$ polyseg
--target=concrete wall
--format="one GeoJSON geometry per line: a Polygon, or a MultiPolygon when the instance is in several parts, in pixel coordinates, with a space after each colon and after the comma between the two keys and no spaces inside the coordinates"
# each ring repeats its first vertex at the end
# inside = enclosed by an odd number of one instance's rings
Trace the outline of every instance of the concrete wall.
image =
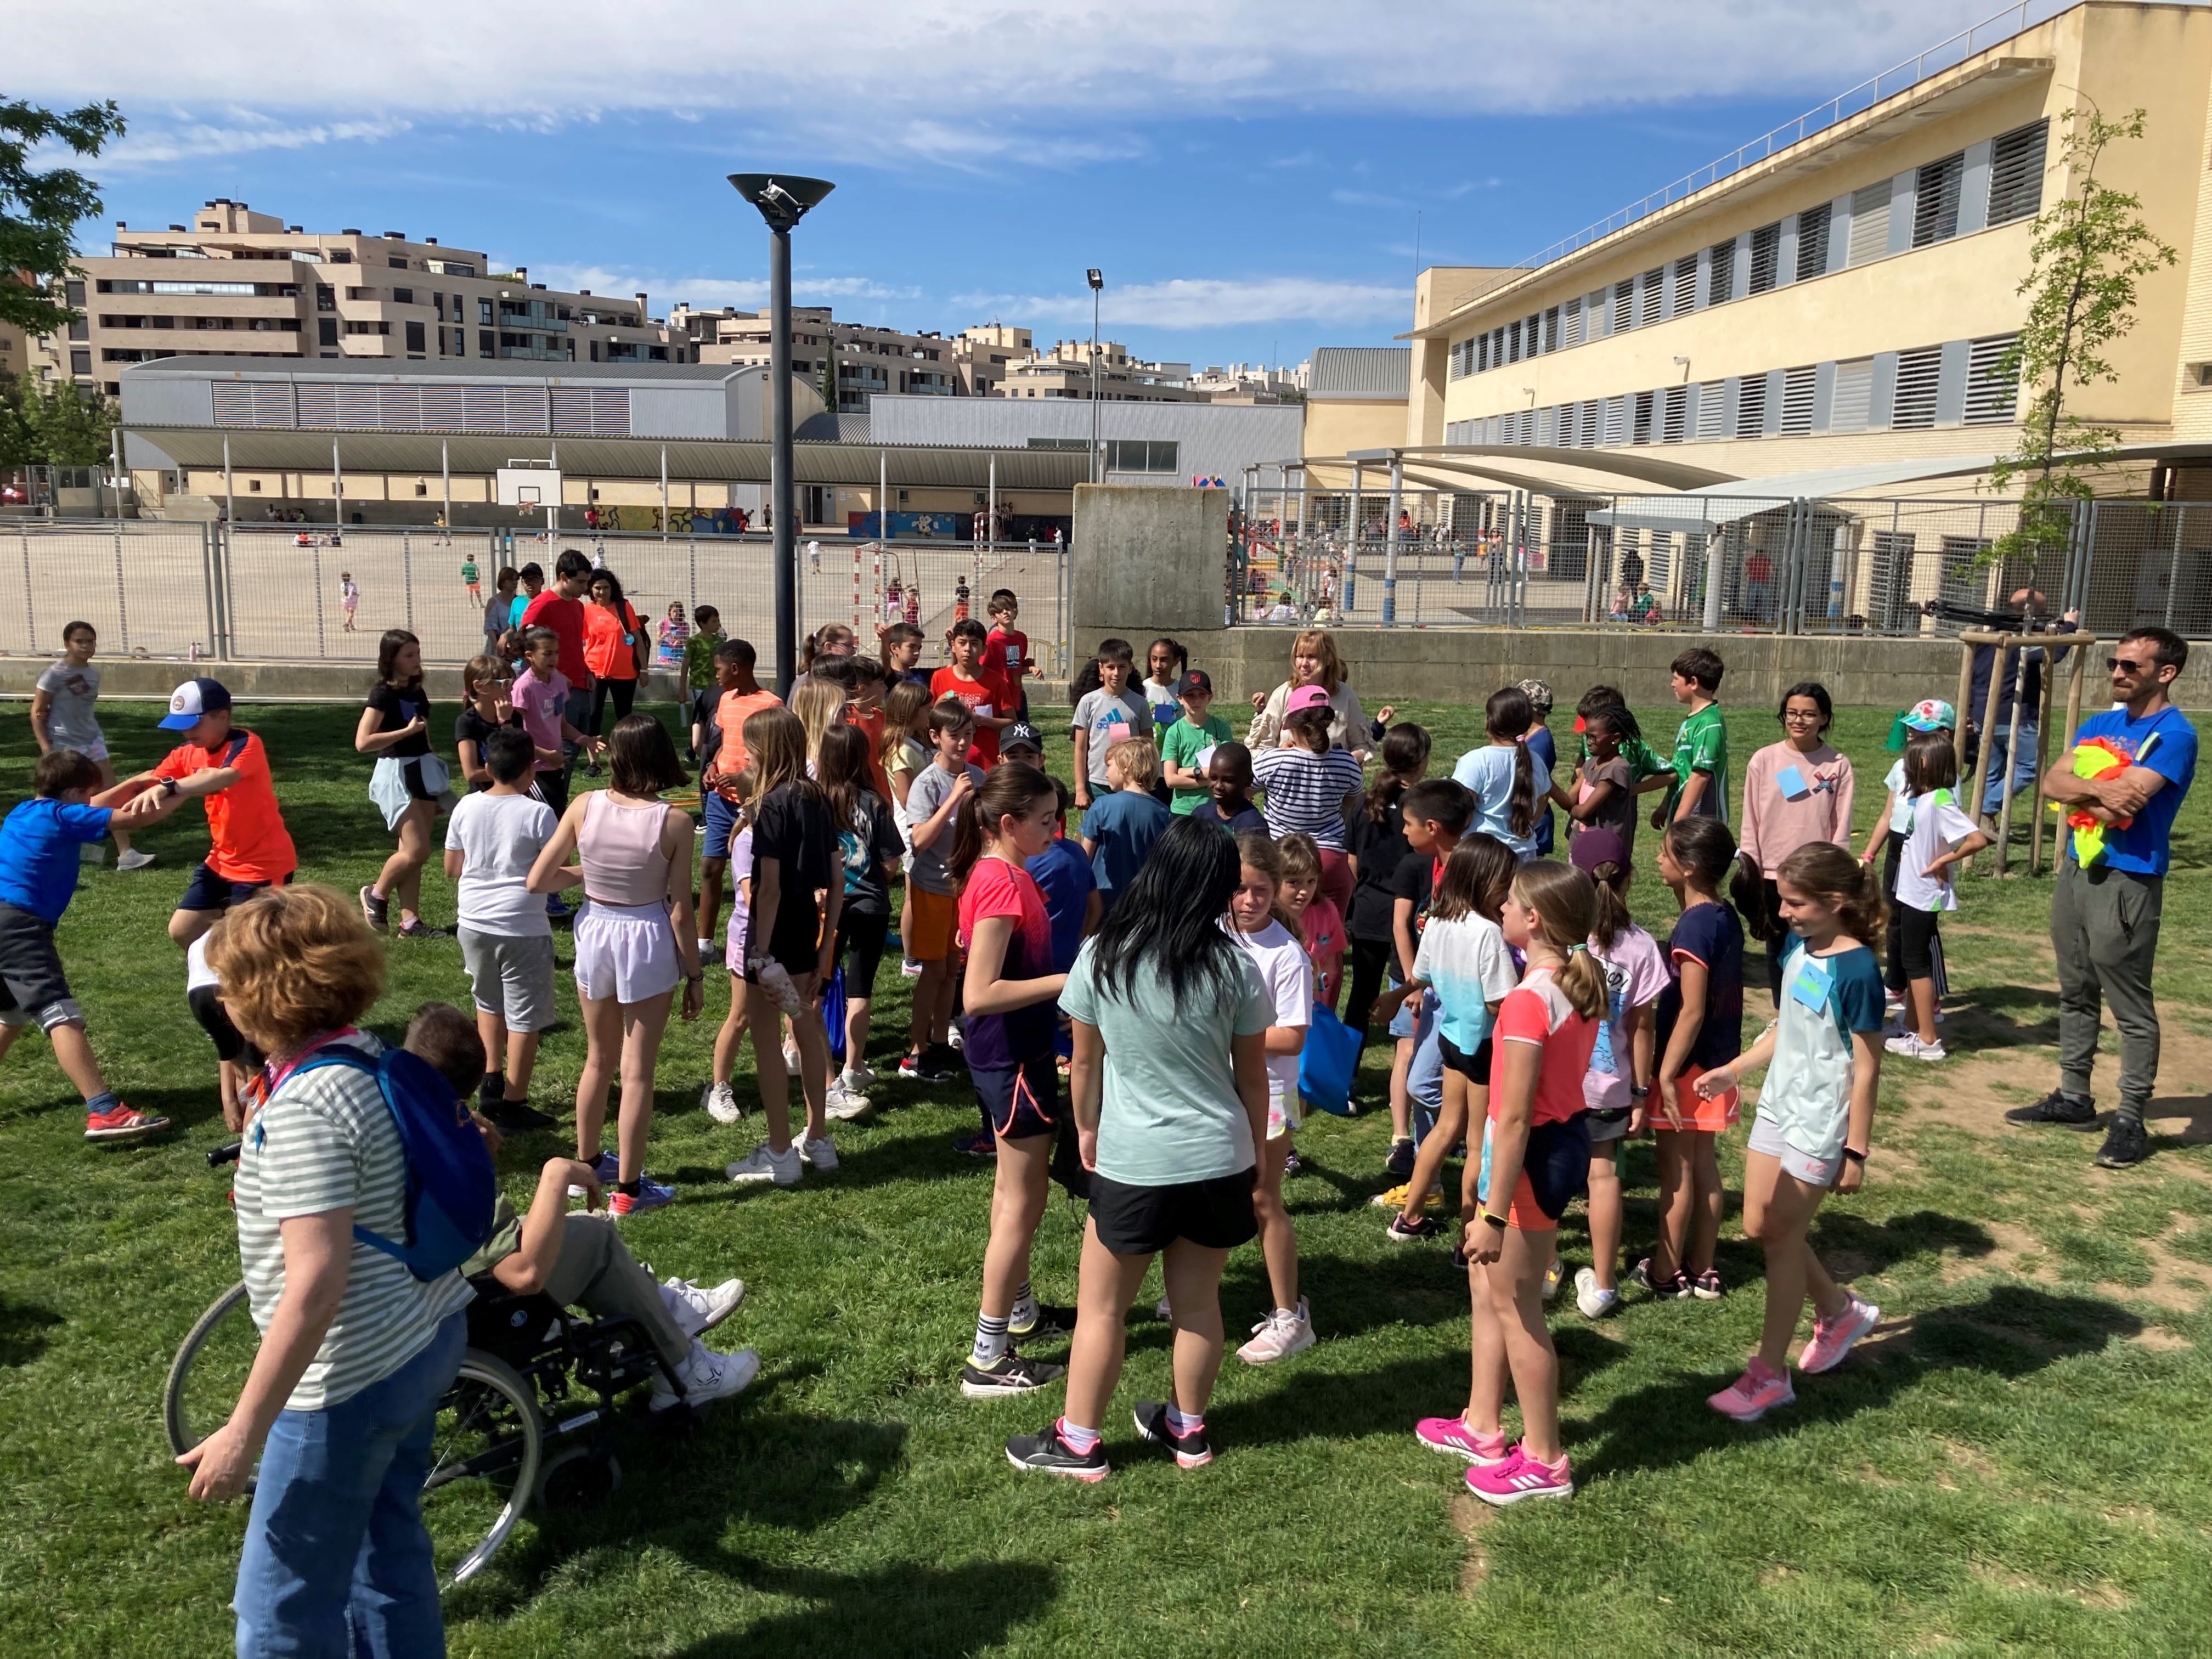
{"type": "Polygon", "coordinates": [[[1164,489],[1143,486],[1079,484],[1075,489],[1070,614],[1080,648],[1091,648],[1081,642],[1119,633],[1136,641],[1128,629],[1199,633],[1221,629],[1224,600],[1223,575],[1230,494],[1226,489],[1164,489]]]}
{"type": "MultiPolygon", "coordinates": [[[[102,656],[98,661],[102,672],[101,701],[167,701],[176,685],[196,676],[218,678],[239,702],[319,702],[360,703],[377,678],[373,663],[349,664],[325,662],[189,662],[171,659],[137,659],[102,656]]],[[[0,658],[0,697],[29,697],[51,658],[25,655],[0,658]]],[[[433,700],[458,714],[461,688],[460,667],[432,665],[425,669],[425,686],[433,700]]],[[[656,670],[647,674],[640,702],[677,702],[677,675],[656,670]]],[[[442,750],[450,750],[451,726],[431,734],[442,750]]]]}

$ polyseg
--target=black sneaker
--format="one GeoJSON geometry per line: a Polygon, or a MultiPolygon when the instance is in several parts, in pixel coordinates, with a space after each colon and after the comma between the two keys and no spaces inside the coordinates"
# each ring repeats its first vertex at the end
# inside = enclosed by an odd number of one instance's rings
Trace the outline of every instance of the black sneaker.
{"type": "Polygon", "coordinates": [[[1176,1435],[1169,1425],[1165,1402],[1146,1401],[1139,1402],[1133,1413],[1134,1427],[1146,1442],[1167,1445],[1173,1450],[1179,1468],[1187,1470],[1202,1467],[1212,1462],[1212,1453],[1203,1429],[1176,1435]]]}
{"type": "Polygon", "coordinates": [[[979,1367],[971,1362],[963,1367],[961,1381],[961,1393],[969,1399],[987,1399],[1024,1393],[1048,1385],[1066,1376],[1066,1366],[1027,1358],[1008,1350],[988,1367],[979,1367]]]}
{"type": "Polygon", "coordinates": [[[1411,1224],[1407,1223],[1401,1214],[1392,1217],[1386,1231],[1386,1237],[1392,1242],[1404,1242],[1432,1239],[1441,1235],[1444,1230],[1443,1223],[1435,1217],[1422,1215],[1411,1224]]]}
{"type": "Polygon", "coordinates": [[[1073,1452],[1060,1436],[1056,1422],[1037,1434],[1013,1437],[1005,1443],[1008,1459],[1018,1470],[1054,1474],[1093,1484],[1103,1480],[1110,1469],[1103,1449],[1103,1438],[1085,1455],[1073,1452]]]}
{"type": "Polygon", "coordinates": [[[511,1102],[501,1099],[485,1109],[484,1115],[497,1128],[506,1132],[522,1133],[549,1129],[555,1127],[558,1121],[556,1117],[528,1106],[526,1102],[511,1102]]]}
{"type": "Polygon", "coordinates": [[[1008,1336],[1017,1341],[1041,1340],[1073,1334],[1076,1325],[1076,1310],[1069,1307],[1038,1303],[1036,1306],[1036,1317],[1030,1324],[1024,1328],[1009,1327],[1008,1336]]]}
{"type": "Polygon", "coordinates": [[[1301,1174],[1304,1168],[1303,1161],[1295,1151],[1290,1151],[1285,1155],[1284,1173],[1286,1179],[1301,1174]]]}
{"type": "Polygon", "coordinates": [[[389,899],[376,894],[372,885],[365,885],[359,890],[359,897],[364,919],[374,932],[382,933],[388,932],[389,899]]]}
{"type": "Polygon", "coordinates": [[[2017,1126],[2057,1125],[2085,1132],[2095,1128],[2099,1118],[2092,1098],[2068,1094],[2062,1089],[2056,1089],[2036,1103],[2007,1111],[2003,1115],[2005,1122],[2017,1126]]]}
{"type": "Polygon", "coordinates": [[[2103,1145],[2094,1160],[2098,1166],[2109,1169],[2124,1169],[2138,1164],[2148,1158],[2149,1152],[2146,1130],[2140,1118],[2116,1115],[2103,1145]]]}
{"type": "Polygon", "coordinates": [[[1386,1160],[1386,1173],[1394,1182],[1403,1182],[1409,1180],[1413,1170],[1416,1155],[1415,1145],[1411,1139],[1401,1137],[1392,1141],[1386,1160]]]}

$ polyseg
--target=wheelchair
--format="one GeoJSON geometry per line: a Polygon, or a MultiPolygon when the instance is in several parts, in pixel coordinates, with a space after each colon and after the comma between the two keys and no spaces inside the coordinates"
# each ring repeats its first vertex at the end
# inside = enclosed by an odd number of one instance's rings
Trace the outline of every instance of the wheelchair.
{"type": "MultiPolygon", "coordinates": [[[[681,1393],[681,1387],[637,1320],[580,1316],[541,1294],[516,1295],[486,1273],[471,1280],[478,1295],[466,1310],[469,1341],[457,1375],[440,1406],[422,1505],[442,1590],[451,1590],[477,1574],[507,1540],[532,1504],[588,1503],[605,1498],[620,1485],[621,1469],[611,1447],[615,1397],[660,1375],[681,1393]]],[[[172,1364],[164,1389],[163,1416],[169,1443],[179,1455],[193,1448],[230,1416],[260,1343],[242,1281],[217,1299],[192,1327],[172,1364]]],[[[667,1414],[688,1424],[691,1408],[681,1406],[667,1414]]]]}

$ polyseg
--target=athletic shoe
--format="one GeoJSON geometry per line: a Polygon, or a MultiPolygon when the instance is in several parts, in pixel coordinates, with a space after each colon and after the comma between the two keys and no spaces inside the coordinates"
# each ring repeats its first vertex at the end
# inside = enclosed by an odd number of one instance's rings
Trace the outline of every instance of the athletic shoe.
{"type": "Polygon", "coordinates": [[[708,1349],[695,1340],[690,1355],[677,1369],[677,1377],[684,1390],[679,1394],[670,1387],[666,1376],[656,1370],[649,1408],[657,1413],[675,1407],[679,1401],[695,1407],[742,1392],[757,1375],[761,1364],[757,1352],[750,1347],[726,1356],[708,1349]]]}
{"type": "Polygon", "coordinates": [[[562,921],[568,919],[574,915],[569,906],[556,894],[549,894],[545,901],[545,912],[550,921],[562,921]]]}
{"type": "Polygon", "coordinates": [[[1134,1426],[1141,1437],[1149,1443],[1168,1445],[1173,1451],[1179,1468],[1188,1470],[1203,1467],[1211,1462],[1213,1455],[1203,1428],[1176,1433],[1169,1425],[1167,1402],[1140,1400],[1133,1413],[1134,1426]]]}
{"type": "Polygon", "coordinates": [[[922,963],[910,957],[906,957],[902,960],[900,970],[902,977],[914,978],[919,977],[923,971],[922,963]]]}
{"type": "Polygon", "coordinates": [[[1823,1373],[1838,1366],[1856,1342],[1873,1330],[1881,1317],[1879,1308],[1852,1295],[1844,1311],[1832,1321],[1815,1320],[1813,1330],[1799,1357],[1798,1370],[1807,1375],[1823,1373]]]}
{"type": "Polygon", "coordinates": [[[555,1127],[558,1121],[556,1117],[529,1106],[526,1101],[507,1101],[502,1097],[484,1109],[484,1115],[497,1129],[510,1133],[526,1133],[555,1127]]]}
{"type": "MultiPolygon", "coordinates": [[[[1410,1190],[1410,1182],[1376,1195],[1370,1200],[1372,1206],[1403,1212],[1410,1190]]],[[[1443,1195],[1439,1188],[1432,1188],[1424,1196],[1419,1207],[1421,1212],[1442,1212],[1444,1207],[1443,1195]]]]}
{"type": "Polygon", "coordinates": [[[910,1053],[901,1059],[898,1075],[908,1080],[933,1084],[951,1081],[959,1075],[958,1071],[940,1059],[933,1045],[919,1054],[910,1053]]]}
{"type": "Polygon", "coordinates": [[[719,1124],[733,1125],[743,1121],[744,1110],[731,1085],[727,1083],[711,1083],[702,1091],[701,1103],[712,1120],[719,1124]]]}
{"type": "Polygon", "coordinates": [[[157,861],[155,854],[135,848],[118,856],[116,866],[118,871],[129,872],[148,867],[157,861]]]}
{"type": "Polygon", "coordinates": [[[1000,1354],[990,1366],[979,1366],[971,1362],[963,1367],[960,1386],[963,1395],[969,1399],[989,1399],[1029,1392],[1060,1380],[1066,1375],[1066,1366],[1025,1358],[1009,1349],[1000,1354]]]}
{"type": "Polygon", "coordinates": [[[1756,1421],[1771,1410],[1794,1404],[1796,1399],[1786,1372],[1775,1372],[1754,1356],[1745,1372],[1727,1389],[1710,1396],[1707,1402],[1713,1410],[1744,1424],[1756,1421]]]}
{"type": "Polygon", "coordinates": [[[1693,1294],[1688,1274],[1679,1269],[1668,1279],[1655,1280],[1651,1273],[1650,1259],[1647,1257],[1638,1261],[1629,1274],[1631,1281],[1647,1290],[1656,1297],[1661,1299],[1682,1299],[1693,1294]]]}
{"type": "Polygon", "coordinates": [[[728,1165],[725,1173],[732,1182],[740,1184],[771,1181],[778,1187],[796,1186],[801,1178],[803,1160],[798,1146],[793,1146],[780,1155],[773,1152],[765,1140],[748,1156],[728,1165]]]}
{"type": "Polygon", "coordinates": [[[169,1127],[169,1120],[165,1116],[144,1114],[121,1103],[109,1111],[88,1115],[84,1135],[88,1141],[123,1141],[138,1139],[169,1127]]]}
{"type": "Polygon", "coordinates": [[[818,1139],[802,1138],[797,1143],[799,1156],[803,1162],[811,1164],[819,1172],[834,1171],[838,1166],[838,1157],[833,1143],[827,1135],[818,1139]]]}
{"type": "MultiPolygon", "coordinates": [[[[612,1152],[603,1149],[591,1162],[591,1166],[600,1181],[603,1190],[611,1191],[619,1176],[618,1158],[612,1152]]],[[[574,1198],[586,1196],[586,1188],[572,1184],[568,1189],[568,1196],[574,1198]]]]}
{"type": "Polygon", "coordinates": [[[1296,1310],[1274,1310],[1254,1327],[1255,1338],[1237,1350],[1239,1358],[1249,1364],[1263,1364],[1286,1358],[1314,1345],[1316,1338],[1311,1326],[1307,1300],[1302,1297],[1296,1310]]]}
{"type": "Polygon", "coordinates": [[[872,1103],[869,1097],[850,1087],[841,1079],[828,1084],[825,1098],[825,1112],[828,1118],[836,1121],[851,1121],[871,1110],[872,1103]]]}
{"type": "Polygon", "coordinates": [[[641,1177],[635,1196],[614,1190],[609,1195],[610,1213],[617,1218],[625,1218],[668,1206],[673,1202],[674,1190],[672,1187],[641,1177]]]}
{"type": "Polygon", "coordinates": [[[1718,1300],[1723,1296],[1723,1288],[1717,1269],[1709,1269],[1688,1279],[1689,1293],[1698,1300],[1718,1300]]]}
{"type": "Polygon", "coordinates": [[[419,940],[440,940],[453,938],[451,931],[432,927],[423,922],[419,916],[392,931],[395,937],[419,940]]]}
{"type": "Polygon", "coordinates": [[[1030,1324],[1018,1328],[1009,1324],[1008,1336],[1014,1341],[1037,1340],[1072,1334],[1075,1328],[1077,1314],[1074,1309],[1060,1305],[1035,1303],[1035,1317],[1030,1324]]]}
{"type": "Polygon", "coordinates": [[[1103,1480],[1110,1470],[1100,1440],[1085,1454],[1076,1454],[1061,1437],[1056,1421],[1038,1434],[1013,1437],[1005,1443],[1008,1459],[1019,1471],[1050,1473],[1093,1484],[1103,1480]]]}
{"type": "Polygon", "coordinates": [[[1577,1270],[1575,1279],[1577,1307],[1585,1317],[1593,1320],[1606,1316],[1617,1310],[1620,1300],[1618,1289],[1599,1285],[1594,1268],[1585,1267],[1577,1270]]]}
{"type": "Polygon", "coordinates": [[[2018,1126],[2056,1125],[2085,1132],[2096,1128],[2099,1120],[2094,1101],[2090,1097],[2072,1095],[2058,1087],[2036,1103],[2011,1109],[2003,1114],[2005,1122],[2018,1126]]]}
{"type": "Polygon", "coordinates": [[[1433,1217],[1421,1216],[1409,1225],[1400,1213],[1392,1217],[1386,1229],[1386,1237],[1392,1243],[1432,1239],[1444,1232],[1444,1224],[1433,1217]]]}
{"type": "Polygon", "coordinates": [[[365,885],[359,890],[359,899],[365,921],[376,933],[388,932],[389,900],[374,893],[373,885],[365,885]]]}
{"type": "Polygon", "coordinates": [[[1510,1454],[1508,1437],[1503,1431],[1486,1435],[1470,1430],[1462,1417],[1450,1419],[1433,1418],[1420,1419],[1415,1428],[1416,1441],[1431,1449],[1458,1456],[1476,1467],[1491,1467],[1504,1462],[1510,1454]]]}
{"type": "Polygon", "coordinates": [[[1516,1445],[1504,1462],[1487,1467],[1468,1468],[1464,1480],[1472,1494],[1494,1506],[1504,1507],[1529,1498],[1568,1498],[1574,1493],[1568,1457],[1564,1453],[1556,1465],[1547,1465],[1528,1457],[1522,1445],[1516,1445]]]}
{"type": "Polygon", "coordinates": [[[1887,1040],[1884,1046],[1888,1052],[1900,1056],[1927,1062],[1941,1061],[1947,1058],[1947,1053],[1940,1038],[1933,1042],[1923,1042],[1914,1031],[1908,1030],[1902,1035],[1887,1040]]]}
{"type": "Polygon", "coordinates": [[[2106,1139],[2094,1160],[2098,1166],[2108,1169],[2128,1169],[2144,1161],[2149,1154],[2146,1129],[2140,1119],[2115,1115],[2106,1139]]]}
{"type": "Polygon", "coordinates": [[[702,938],[698,940],[698,949],[702,963],[714,956],[714,942],[710,939],[702,938]]]}
{"type": "Polygon", "coordinates": [[[947,1047],[957,1054],[963,1049],[964,1033],[959,1020],[956,1018],[949,1024],[947,1047]]]}
{"type": "Polygon", "coordinates": [[[782,1056],[787,1073],[794,1078],[799,1075],[801,1066],[801,1057],[799,1050],[795,1046],[787,1044],[782,1049],[782,1056]]]}
{"type": "Polygon", "coordinates": [[[848,1090],[863,1093],[878,1082],[878,1075],[863,1061],[848,1066],[843,1072],[842,1080],[848,1090]]]}
{"type": "Polygon", "coordinates": [[[995,1136],[987,1130],[978,1129],[957,1137],[953,1144],[955,1151],[962,1155],[979,1159],[995,1159],[997,1150],[995,1136]]]}
{"type": "Polygon", "coordinates": [[[674,1276],[662,1282],[662,1295],[676,1321],[687,1336],[696,1336],[722,1322],[742,1303],[747,1290],[743,1280],[734,1278],[711,1288],[674,1276]]]}
{"type": "Polygon", "coordinates": [[[1299,1175],[1304,1169],[1303,1161],[1294,1150],[1285,1152],[1284,1173],[1285,1179],[1299,1175]]]}
{"type": "Polygon", "coordinates": [[[1541,1301],[1547,1304],[1555,1300],[1565,1275],[1564,1262],[1555,1255],[1547,1267],[1544,1277],[1541,1291],[1541,1301]]]}
{"type": "Polygon", "coordinates": [[[1385,1174],[1395,1182],[1403,1182],[1409,1181],[1413,1169],[1417,1148],[1410,1137],[1398,1137],[1392,1141],[1386,1159],[1385,1174]]]}

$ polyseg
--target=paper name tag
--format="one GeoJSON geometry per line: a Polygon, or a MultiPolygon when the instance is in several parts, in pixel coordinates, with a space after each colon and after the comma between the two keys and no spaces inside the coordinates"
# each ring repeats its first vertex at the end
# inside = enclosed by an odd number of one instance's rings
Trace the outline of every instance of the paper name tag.
{"type": "Polygon", "coordinates": [[[1807,799],[1813,792],[1802,773],[1793,765],[1785,765],[1776,773],[1776,783],[1786,799],[1795,801],[1807,799]]]}
{"type": "Polygon", "coordinates": [[[1825,1012],[1832,981],[1832,970],[1825,961],[1808,956],[1802,960],[1790,981],[1790,991],[1792,999],[1808,1009],[1817,1012],[1825,1012]]]}

